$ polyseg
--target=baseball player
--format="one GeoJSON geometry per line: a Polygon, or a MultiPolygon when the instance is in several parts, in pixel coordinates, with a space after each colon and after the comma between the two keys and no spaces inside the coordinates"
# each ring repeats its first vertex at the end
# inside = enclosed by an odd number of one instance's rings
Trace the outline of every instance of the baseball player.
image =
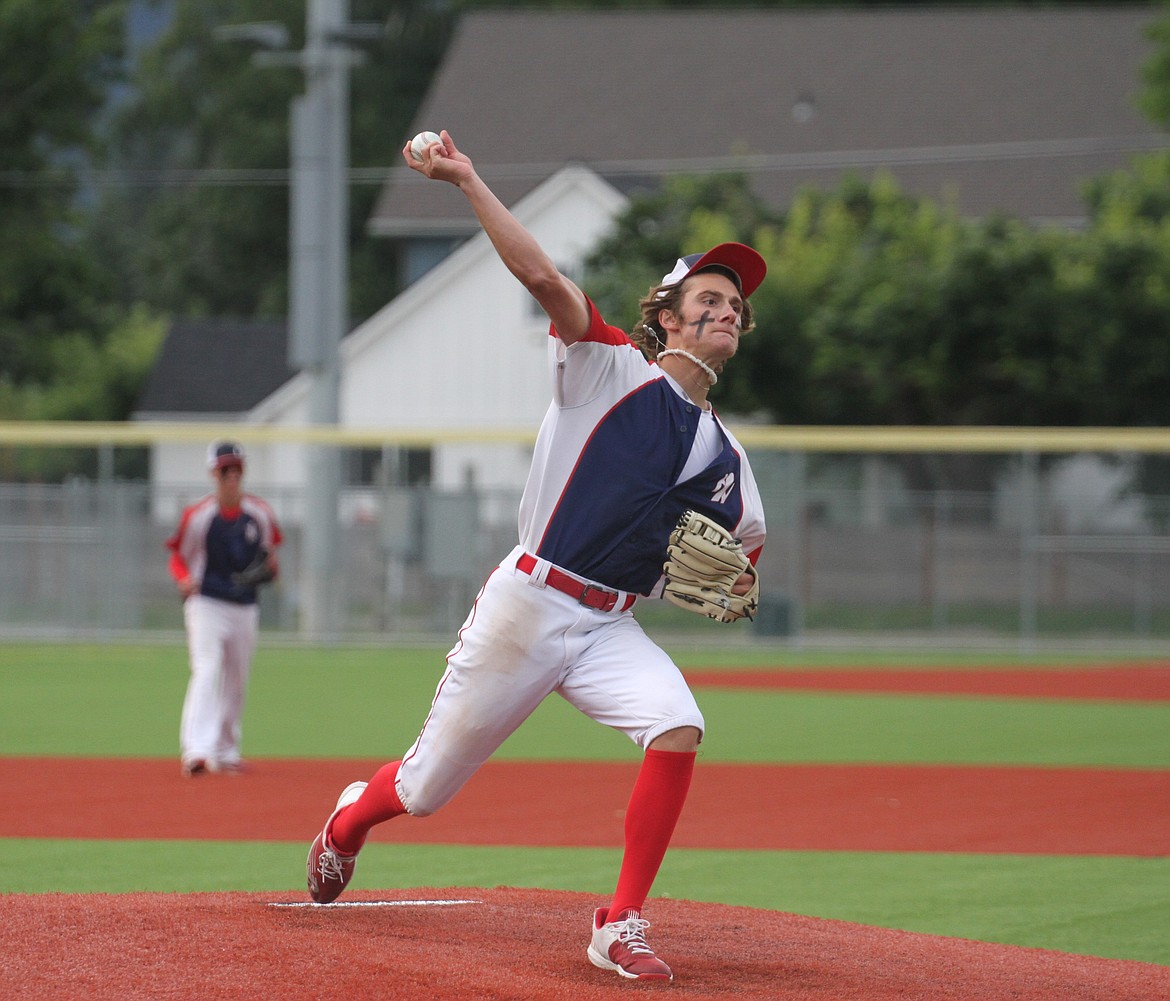
{"type": "Polygon", "coordinates": [[[646,636],[630,610],[639,596],[659,597],[672,585],[664,566],[669,550],[689,550],[678,523],[691,515],[741,538],[726,545],[740,561],[722,585],[700,582],[678,600],[727,620],[750,614],[759,588],[753,565],[765,538],[761,504],[746,455],[707,403],[708,391],[752,321],[748,297],[764,278],[765,262],[752,249],[732,243],[680,261],[643,303],[643,322],[632,337],[607,324],[584,293],[562,273],[481,179],[445,130],[417,162],[405,146],[402,156],[413,170],[461,188],[505,265],[539,302],[551,320],[549,347],[553,399],[540,430],[519,513],[519,543],[489,576],[458,635],[421,732],[404,756],[344,790],[307,856],[307,878],[311,899],[326,904],[339,896],[353,874],[356,856],[373,826],[404,813],[423,818],[442,807],[547,695],[555,692],[591,718],[624,733],[645,751],[624,821],[624,854],[613,898],[594,913],[587,953],[592,964],[636,980],[672,980],[672,971],[648,944],[642,910],[685,803],[704,719],[676,664],[646,636]]]}
{"type": "Polygon", "coordinates": [[[278,568],[276,549],[283,537],[272,511],[262,499],[242,491],[245,454],[239,443],[215,442],[208,449],[207,464],[216,489],[184,510],[177,530],[165,545],[172,551],[168,566],[182,599],[189,654],[190,676],[182,711],[180,734],[182,774],[189,777],[217,771],[233,773],[241,769],[241,720],[259,621],[258,586],[275,578],[278,568]]]}

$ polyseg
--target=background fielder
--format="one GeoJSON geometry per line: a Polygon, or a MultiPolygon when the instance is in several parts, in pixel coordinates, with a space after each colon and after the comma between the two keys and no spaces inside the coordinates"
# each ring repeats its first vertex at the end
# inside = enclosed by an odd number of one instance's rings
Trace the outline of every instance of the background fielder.
{"type": "MultiPolygon", "coordinates": [[[[441,808],[544,699],[554,691],[592,719],[626,733],[645,753],[625,817],[625,852],[613,898],[595,913],[587,953],[591,963],[629,978],[668,981],[674,974],[647,944],[642,910],[685,801],[705,722],[692,694],[671,658],[648,638],[630,611],[638,595],[661,596],[668,545],[684,513],[694,511],[738,535],[754,561],[765,538],[761,502],[744,452],[707,402],[707,392],[752,320],[747,298],[764,277],[764,262],[752,249],[731,243],[681,261],[644,302],[638,343],[605,322],[587,297],[563,274],[482,181],[445,131],[415,159],[409,143],[402,151],[407,165],[431,178],[451,182],[465,194],[501,258],[551,317],[549,357],[553,399],[540,430],[519,512],[519,543],[487,580],[459,634],[420,735],[401,759],[345,789],[309,852],[306,874],[312,899],[327,904],[341,893],[354,871],[356,855],[373,825],[405,813],[423,817],[441,808]]],[[[730,582],[745,603],[730,619],[750,609],[758,578],[746,571],[730,582]]]]}
{"type": "Polygon", "coordinates": [[[242,492],[245,455],[242,447],[234,442],[217,442],[209,446],[207,464],[216,489],[183,511],[178,528],[166,544],[171,551],[169,570],[182,597],[189,656],[190,677],[183,706],[180,729],[181,769],[189,777],[215,771],[236,771],[241,767],[242,717],[259,622],[258,585],[275,577],[278,568],[276,550],[283,537],[271,509],[261,498],[242,492]]]}

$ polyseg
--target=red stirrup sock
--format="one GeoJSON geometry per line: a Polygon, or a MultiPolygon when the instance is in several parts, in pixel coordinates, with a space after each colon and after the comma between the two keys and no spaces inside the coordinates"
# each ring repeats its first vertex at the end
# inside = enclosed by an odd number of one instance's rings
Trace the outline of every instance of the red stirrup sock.
{"type": "Polygon", "coordinates": [[[395,784],[401,761],[395,761],[380,768],[371,779],[359,799],[340,813],[334,820],[330,830],[330,844],[342,854],[355,855],[363,845],[372,826],[407,812],[396,791],[395,784]]]}
{"type": "Polygon", "coordinates": [[[647,749],[627,809],[624,828],[625,850],[615,893],[607,915],[607,921],[617,920],[627,910],[641,911],[668,847],[687,796],[696,758],[696,752],[673,752],[647,749]]]}

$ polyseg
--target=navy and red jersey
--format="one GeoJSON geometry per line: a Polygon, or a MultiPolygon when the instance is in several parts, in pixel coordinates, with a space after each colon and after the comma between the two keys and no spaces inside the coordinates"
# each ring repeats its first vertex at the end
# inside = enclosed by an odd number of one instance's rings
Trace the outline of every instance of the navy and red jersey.
{"type": "Polygon", "coordinates": [[[618,328],[607,325],[591,303],[591,327],[583,339],[567,347],[552,332],[550,347],[554,386],[553,399],[541,427],[519,513],[519,542],[529,552],[578,575],[619,590],[648,595],[658,592],[669,534],[688,507],[709,516],[739,537],[754,563],[766,538],[762,504],[745,452],[712,410],[702,410],[618,328]]]}
{"type": "Polygon", "coordinates": [[[234,584],[232,575],[247,568],[258,556],[261,550],[271,553],[282,541],[282,534],[271,509],[264,500],[244,493],[237,508],[222,510],[214,494],[209,494],[184,510],[176,533],[165,543],[171,551],[170,570],[176,581],[188,576],[200,582],[199,593],[209,597],[241,604],[251,604],[257,601],[257,587],[234,584]]]}

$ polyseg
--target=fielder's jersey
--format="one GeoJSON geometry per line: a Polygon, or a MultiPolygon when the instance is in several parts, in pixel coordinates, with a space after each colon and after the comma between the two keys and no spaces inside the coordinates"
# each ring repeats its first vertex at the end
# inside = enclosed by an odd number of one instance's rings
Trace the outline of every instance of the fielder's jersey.
{"type": "Polygon", "coordinates": [[[165,544],[172,550],[172,572],[181,577],[183,571],[200,582],[199,592],[205,596],[241,604],[251,604],[257,601],[257,587],[242,586],[231,581],[232,574],[243,570],[255,560],[262,548],[270,553],[282,540],[282,535],[271,508],[255,495],[243,494],[238,509],[222,510],[212,493],[184,510],[177,531],[165,544]]]}
{"type": "Polygon", "coordinates": [[[754,563],[766,537],[762,505],[745,452],[712,411],[704,412],[657,365],[649,362],[623,331],[606,324],[592,303],[590,329],[582,340],[568,347],[551,331],[550,358],[553,368],[553,400],[539,430],[532,465],[519,509],[519,538],[526,550],[580,576],[620,590],[646,595],[660,593],[660,580],[670,532],[688,507],[709,516],[739,537],[754,563]]]}

